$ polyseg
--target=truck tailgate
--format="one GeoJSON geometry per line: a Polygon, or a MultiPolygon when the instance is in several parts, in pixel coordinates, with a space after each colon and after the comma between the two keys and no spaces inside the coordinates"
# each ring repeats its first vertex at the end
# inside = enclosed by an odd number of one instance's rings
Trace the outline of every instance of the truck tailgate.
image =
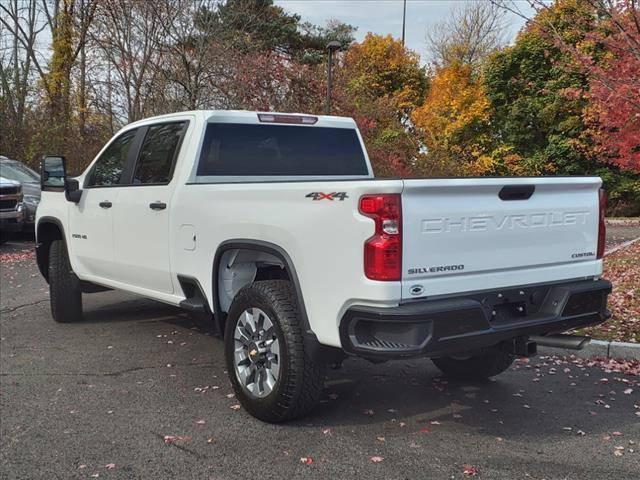
{"type": "Polygon", "coordinates": [[[402,296],[406,299],[496,288],[593,276],[601,272],[601,261],[596,259],[599,217],[599,189],[602,181],[596,177],[557,177],[553,178],[502,178],[405,180],[402,196],[403,222],[403,257],[402,296]]]}

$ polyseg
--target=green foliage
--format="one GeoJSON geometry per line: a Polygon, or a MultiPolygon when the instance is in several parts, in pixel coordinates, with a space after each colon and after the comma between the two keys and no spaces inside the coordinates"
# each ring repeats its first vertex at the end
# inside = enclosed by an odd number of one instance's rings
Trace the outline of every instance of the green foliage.
{"type": "Polygon", "coordinates": [[[552,43],[536,34],[525,32],[518,37],[516,44],[496,54],[489,62],[484,71],[485,84],[488,97],[494,109],[493,124],[495,128],[494,134],[524,157],[534,157],[547,164],[549,173],[564,173],[567,166],[583,160],[572,147],[579,139],[583,131],[582,110],[586,104],[584,93],[585,80],[581,74],[560,67],[561,53],[552,43]]]}
{"type": "Polygon", "coordinates": [[[305,64],[317,64],[322,62],[326,55],[326,46],[331,40],[339,41],[345,50],[353,41],[354,27],[338,21],[329,21],[326,27],[317,26],[307,22],[300,23],[300,15],[287,13],[282,7],[274,5],[272,0],[228,0],[223,2],[214,10],[201,9],[197,14],[194,22],[198,30],[204,35],[212,35],[211,42],[215,42],[244,54],[273,52],[289,55],[298,62],[305,64]]]}
{"type": "Polygon", "coordinates": [[[288,14],[280,7],[273,5],[273,0],[228,0],[220,5],[215,11],[205,10],[200,11],[200,18],[196,20],[196,25],[216,25],[224,27],[214,29],[219,43],[243,52],[280,50],[287,53],[300,44],[300,34],[298,27],[300,16],[293,14],[288,14]]]}

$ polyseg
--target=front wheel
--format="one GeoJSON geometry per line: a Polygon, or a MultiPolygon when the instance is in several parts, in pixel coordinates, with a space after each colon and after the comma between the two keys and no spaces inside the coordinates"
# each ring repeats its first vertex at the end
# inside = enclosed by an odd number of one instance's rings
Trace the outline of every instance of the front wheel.
{"type": "Polygon", "coordinates": [[[61,323],[75,322],[82,320],[82,294],[80,281],[73,271],[72,271],[65,242],[62,240],[57,240],[52,242],[49,253],[49,264],[48,277],[50,289],[50,302],[52,315],[55,321],[61,323]]]}
{"type": "Polygon", "coordinates": [[[323,369],[305,353],[303,341],[303,331],[299,317],[297,300],[290,282],[281,280],[257,281],[245,287],[234,298],[226,321],[225,338],[225,354],[229,376],[237,397],[244,408],[252,415],[261,420],[274,423],[301,417],[311,411],[319,400],[323,387],[323,369]]]}
{"type": "Polygon", "coordinates": [[[452,378],[464,380],[480,380],[495,376],[507,370],[516,358],[512,355],[498,350],[491,350],[480,354],[466,357],[442,357],[432,359],[433,363],[447,376],[452,378]]]}

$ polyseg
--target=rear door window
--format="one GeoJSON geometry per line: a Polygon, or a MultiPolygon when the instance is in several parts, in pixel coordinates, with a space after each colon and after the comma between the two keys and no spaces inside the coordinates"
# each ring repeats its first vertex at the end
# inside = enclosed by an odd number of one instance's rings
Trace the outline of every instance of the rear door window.
{"type": "Polygon", "coordinates": [[[327,176],[368,176],[367,165],[359,138],[355,129],[277,125],[265,125],[218,123],[210,123],[207,127],[197,170],[197,176],[248,177],[327,176]]]}
{"type": "Polygon", "coordinates": [[[134,184],[165,184],[170,181],[173,173],[174,163],[188,122],[175,122],[155,125],[149,127],[142,144],[134,172],[132,182],[134,184]]]}

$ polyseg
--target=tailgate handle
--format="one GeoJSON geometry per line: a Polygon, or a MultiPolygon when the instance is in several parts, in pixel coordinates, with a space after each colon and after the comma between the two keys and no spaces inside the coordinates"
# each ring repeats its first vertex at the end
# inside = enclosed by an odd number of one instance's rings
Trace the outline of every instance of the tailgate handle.
{"type": "Polygon", "coordinates": [[[530,198],[533,194],[535,189],[535,185],[506,185],[500,190],[499,194],[499,198],[504,201],[517,200],[526,200],[530,198]]]}

